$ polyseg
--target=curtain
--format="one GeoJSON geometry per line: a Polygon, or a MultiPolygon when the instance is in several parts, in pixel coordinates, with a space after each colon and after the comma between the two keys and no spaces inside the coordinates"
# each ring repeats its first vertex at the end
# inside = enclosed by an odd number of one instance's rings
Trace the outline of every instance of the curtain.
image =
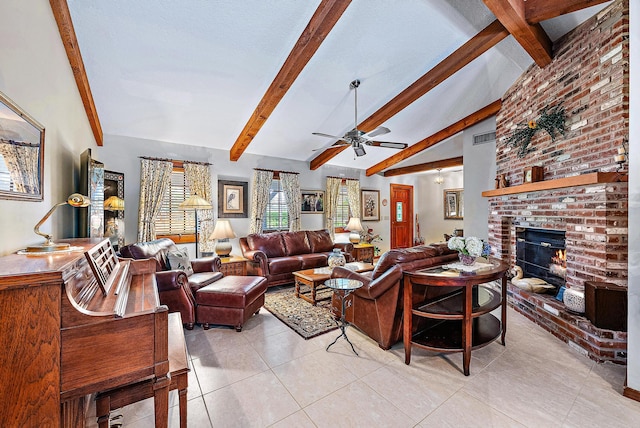
{"type": "Polygon", "coordinates": [[[301,196],[301,191],[299,183],[299,174],[295,173],[285,173],[281,172],[279,175],[281,184],[286,196],[289,219],[289,230],[293,232],[301,230],[301,207],[302,203],[301,196]]]}
{"type": "Polygon", "coordinates": [[[37,194],[40,192],[39,181],[39,154],[40,146],[36,144],[17,142],[10,140],[0,139],[0,154],[4,159],[5,164],[8,170],[16,192],[31,194],[37,194]]]}
{"type": "MultiPolygon", "coordinates": [[[[204,199],[213,205],[212,201],[211,178],[209,165],[189,163],[184,162],[184,167],[185,179],[191,194],[196,194],[204,199]]],[[[211,240],[209,236],[213,233],[214,226],[213,209],[198,209],[198,216],[200,235],[198,242],[202,253],[208,252],[210,253],[214,252],[215,240],[211,240]]]]}
{"type": "Polygon", "coordinates": [[[351,217],[361,218],[361,213],[360,190],[360,185],[359,180],[351,179],[346,179],[347,194],[351,217]]]}
{"type": "Polygon", "coordinates": [[[334,223],[337,212],[337,204],[338,196],[342,179],[334,177],[327,177],[326,186],[325,211],[326,226],[329,231],[331,237],[335,240],[334,223]]]}
{"type": "Polygon", "coordinates": [[[262,218],[266,211],[269,201],[270,189],[273,178],[273,171],[258,170],[254,170],[253,185],[250,224],[250,228],[249,233],[262,233],[262,218]]]}
{"type": "Polygon", "coordinates": [[[160,210],[165,193],[170,184],[171,175],[173,168],[173,163],[168,161],[162,161],[143,159],[141,161],[140,194],[138,229],[138,242],[145,242],[156,239],[155,224],[155,220],[160,210]]]}

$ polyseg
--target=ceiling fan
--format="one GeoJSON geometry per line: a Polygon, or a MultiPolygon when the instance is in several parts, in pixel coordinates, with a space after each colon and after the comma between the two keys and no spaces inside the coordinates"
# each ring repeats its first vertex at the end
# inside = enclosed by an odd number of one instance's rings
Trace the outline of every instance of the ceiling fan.
{"type": "Polygon", "coordinates": [[[311,133],[314,135],[331,138],[338,140],[332,146],[344,146],[351,145],[357,157],[365,155],[364,145],[376,147],[383,147],[397,149],[404,149],[408,147],[408,144],[402,143],[378,141],[371,140],[374,137],[386,134],[390,132],[388,128],[380,126],[367,133],[357,129],[358,120],[357,107],[357,89],[360,85],[360,81],[356,79],[350,83],[349,88],[354,90],[355,98],[355,124],[353,129],[345,133],[342,137],[317,132],[311,133]]]}

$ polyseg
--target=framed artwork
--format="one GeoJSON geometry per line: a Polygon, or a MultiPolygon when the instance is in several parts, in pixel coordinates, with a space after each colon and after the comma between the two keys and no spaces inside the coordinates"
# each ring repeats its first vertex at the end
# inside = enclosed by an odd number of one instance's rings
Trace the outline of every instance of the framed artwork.
{"type": "Polygon", "coordinates": [[[0,199],[8,199],[32,201],[43,201],[44,159],[44,127],[24,111],[0,91],[0,199]]]}
{"type": "Polygon", "coordinates": [[[324,191],[320,190],[301,190],[301,199],[302,203],[301,212],[309,214],[320,214],[324,212],[324,191]]]}
{"type": "Polygon", "coordinates": [[[248,218],[248,205],[247,201],[248,195],[248,182],[223,180],[218,180],[218,218],[248,218]]]}
{"type": "Polygon", "coordinates": [[[377,190],[361,190],[361,211],[362,209],[361,218],[362,221],[380,221],[380,192],[377,190]]]}
{"type": "Polygon", "coordinates": [[[463,189],[444,189],[444,219],[454,219],[458,220],[463,219],[463,189]]]}

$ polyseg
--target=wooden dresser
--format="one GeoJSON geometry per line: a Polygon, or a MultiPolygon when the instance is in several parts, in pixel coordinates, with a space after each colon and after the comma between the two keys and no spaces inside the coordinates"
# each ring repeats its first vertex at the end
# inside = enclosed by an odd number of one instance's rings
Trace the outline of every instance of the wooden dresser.
{"type": "Polygon", "coordinates": [[[155,280],[155,264],[153,260],[119,261],[108,240],[83,239],[67,241],[78,250],[47,255],[10,255],[0,258],[0,373],[0,427],[84,427],[88,395],[145,379],[154,382],[154,399],[157,427],[167,427],[169,378],[167,321],[168,309],[160,305],[155,280]]]}

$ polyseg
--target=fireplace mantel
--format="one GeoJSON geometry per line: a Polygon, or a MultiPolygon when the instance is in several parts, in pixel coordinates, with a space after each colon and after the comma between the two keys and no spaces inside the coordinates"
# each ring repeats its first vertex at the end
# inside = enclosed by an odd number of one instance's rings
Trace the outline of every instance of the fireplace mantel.
{"type": "Polygon", "coordinates": [[[531,192],[562,188],[614,182],[627,181],[627,175],[623,173],[613,172],[597,172],[568,177],[519,185],[511,187],[489,190],[482,192],[482,197],[491,197],[531,192]]]}

